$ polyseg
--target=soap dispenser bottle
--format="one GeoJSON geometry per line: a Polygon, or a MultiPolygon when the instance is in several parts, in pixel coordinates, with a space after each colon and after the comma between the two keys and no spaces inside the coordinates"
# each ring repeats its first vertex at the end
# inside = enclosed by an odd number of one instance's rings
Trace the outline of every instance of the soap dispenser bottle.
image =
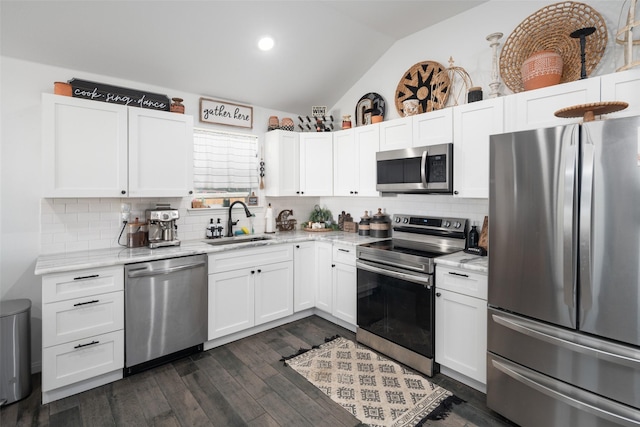
{"type": "Polygon", "coordinates": [[[214,238],[218,238],[223,237],[223,225],[222,227],[220,218],[217,218],[217,223],[214,230],[213,235],[214,238]]]}
{"type": "Polygon", "coordinates": [[[214,237],[215,227],[213,222],[213,218],[211,218],[208,226],[206,229],[206,238],[209,239],[213,238],[214,237]]]}

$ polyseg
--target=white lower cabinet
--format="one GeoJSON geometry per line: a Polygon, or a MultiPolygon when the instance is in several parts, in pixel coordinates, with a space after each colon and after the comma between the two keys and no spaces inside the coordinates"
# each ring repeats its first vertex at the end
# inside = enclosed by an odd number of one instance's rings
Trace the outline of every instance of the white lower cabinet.
{"type": "Polygon", "coordinates": [[[43,308],[43,317],[42,334],[43,346],[47,347],[76,340],[81,340],[87,337],[118,330],[124,330],[124,292],[112,292],[106,294],[96,295],[46,304],[43,308]]]}
{"type": "Polygon", "coordinates": [[[209,291],[208,340],[214,339],[293,314],[293,245],[285,244],[268,247],[233,251],[227,251],[209,255],[209,291]]]}
{"type": "MultiPolygon", "coordinates": [[[[254,279],[250,269],[241,269],[209,275],[208,283],[209,289],[208,298],[209,302],[208,319],[208,336],[209,340],[246,329],[253,326],[255,322],[254,313],[255,298],[254,287],[254,279]]],[[[210,256],[209,265],[213,261],[210,256]]]]}
{"type": "Polygon", "coordinates": [[[256,269],[255,280],[255,324],[260,325],[293,314],[293,261],[279,263],[260,266],[256,269]]]}
{"type": "Polygon", "coordinates": [[[42,279],[42,401],[46,403],[122,378],[124,363],[124,274],[122,266],[44,275],[42,279]]]}
{"type": "Polygon", "coordinates": [[[333,299],[332,315],[354,326],[357,324],[356,312],[357,302],[357,288],[355,247],[345,247],[334,245],[333,250],[332,279],[333,299]]]}
{"type": "Polygon", "coordinates": [[[355,246],[344,246],[322,242],[316,242],[317,261],[317,275],[316,308],[346,322],[354,327],[356,326],[356,306],[357,300],[355,254],[355,246]]]}
{"type": "Polygon", "coordinates": [[[332,313],[333,301],[333,291],[332,244],[325,242],[316,242],[316,262],[317,274],[315,306],[319,309],[328,313],[332,313]]]}
{"type": "MultiPolygon", "coordinates": [[[[438,264],[436,268],[436,319],[435,358],[437,363],[477,382],[482,386],[486,385],[487,311],[487,275],[438,264]]],[[[477,384],[470,384],[477,388],[477,384]]]]}
{"type": "Polygon", "coordinates": [[[316,243],[311,241],[294,244],[294,312],[310,309],[315,307],[316,280],[316,243]]]}
{"type": "Polygon", "coordinates": [[[55,346],[43,348],[42,385],[43,392],[47,392],[57,388],[68,386],[116,370],[122,370],[124,366],[124,330],[90,337],[55,346]]]}

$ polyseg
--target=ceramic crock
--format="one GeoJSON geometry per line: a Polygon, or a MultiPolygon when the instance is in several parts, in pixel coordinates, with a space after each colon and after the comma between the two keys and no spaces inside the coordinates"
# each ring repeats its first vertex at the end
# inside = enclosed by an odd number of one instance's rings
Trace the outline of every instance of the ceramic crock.
{"type": "Polygon", "coordinates": [[[521,70],[523,85],[525,90],[531,90],[554,85],[559,83],[562,77],[563,65],[562,57],[556,52],[548,50],[537,51],[524,61],[521,70]]]}
{"type": "Polygon", "coordinates": [[[374,214],[370,222],[370,236],[378,238],[386,238],[391,237],[391,222],[390,218],[387,214],[383,213],[381,208],[378,208],[378,213],[374,214]]]}

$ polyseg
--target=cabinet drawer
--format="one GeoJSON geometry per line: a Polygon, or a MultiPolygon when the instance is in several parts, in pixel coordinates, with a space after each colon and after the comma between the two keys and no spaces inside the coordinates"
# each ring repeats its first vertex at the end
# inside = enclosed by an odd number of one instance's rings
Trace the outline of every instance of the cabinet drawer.
{"type": "Polygon", "coordinates": [[[471,296],[485,300],[487,299],[487,275],[458,268],[439,265],[436,268],[436,289],[443,289],[471,296]]]}
{"type": "Polygon", "coordinates": [[[124,330],[95,336],[43,349],[42,386],[42,391],[47,391],[62,387],[119,369],[124,368],[124,330]]]}
{"type": "Polygon", "coordinates": [[[47,347],[81,339],[87,337],[124,329],[124,292],[120,291],[111,293],[85,297],[80,299],[68,300],[47,304],[43,304],[43,346],[47,347]]]}
{"type": "Polygon", "coordinates": [[[208,273],[210,274],[247,268],[263,265],[293,260],[293,246],[290,244],[282,244],[267,247],[225,251],[209,255],[208,264],[208,273]]]}
{"type": "Polygon", "coordinates": [[[79,270],[71,272],[47,275],[42,278],[42,286],[43,304],[59,301],[85,297],[109,292],[120,291],[124,290],[124,274],[122,266],[118,266],[99,269],[79,270]]]}
{"type": "Polygon", "coordinates": [[[334,245],[332,258],[334,263],[340,263],[355,266],[356,260],[356,250],[355,246],[344,246],[334,245]]]}

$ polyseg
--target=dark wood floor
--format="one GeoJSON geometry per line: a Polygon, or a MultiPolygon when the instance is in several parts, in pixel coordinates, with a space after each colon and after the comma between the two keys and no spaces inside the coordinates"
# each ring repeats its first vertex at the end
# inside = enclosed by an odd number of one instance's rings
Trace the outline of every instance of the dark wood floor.
{"type": "MultiPolygon", "coordinates": [[[[327,426],[332,427],[361,425],[356,419],[290,368],[279,361],[280,357],[324,342],[324,338],[336,335],[355,340],[353,333],[316,316],[312,316],[215,349],[200,353],[83,393],[44,405],[40,404],[40,376],[34,375],[34,389],[29,397],[0,409],[0,426],[154,426],[327,426]]],[[[453,406],[453,412],[445,419],[426,424],[440,427],[463,426],[513,426],[485,406],[485,395],[438,373],[432,381],[448,389],[467,402],[453,406]]]]}

